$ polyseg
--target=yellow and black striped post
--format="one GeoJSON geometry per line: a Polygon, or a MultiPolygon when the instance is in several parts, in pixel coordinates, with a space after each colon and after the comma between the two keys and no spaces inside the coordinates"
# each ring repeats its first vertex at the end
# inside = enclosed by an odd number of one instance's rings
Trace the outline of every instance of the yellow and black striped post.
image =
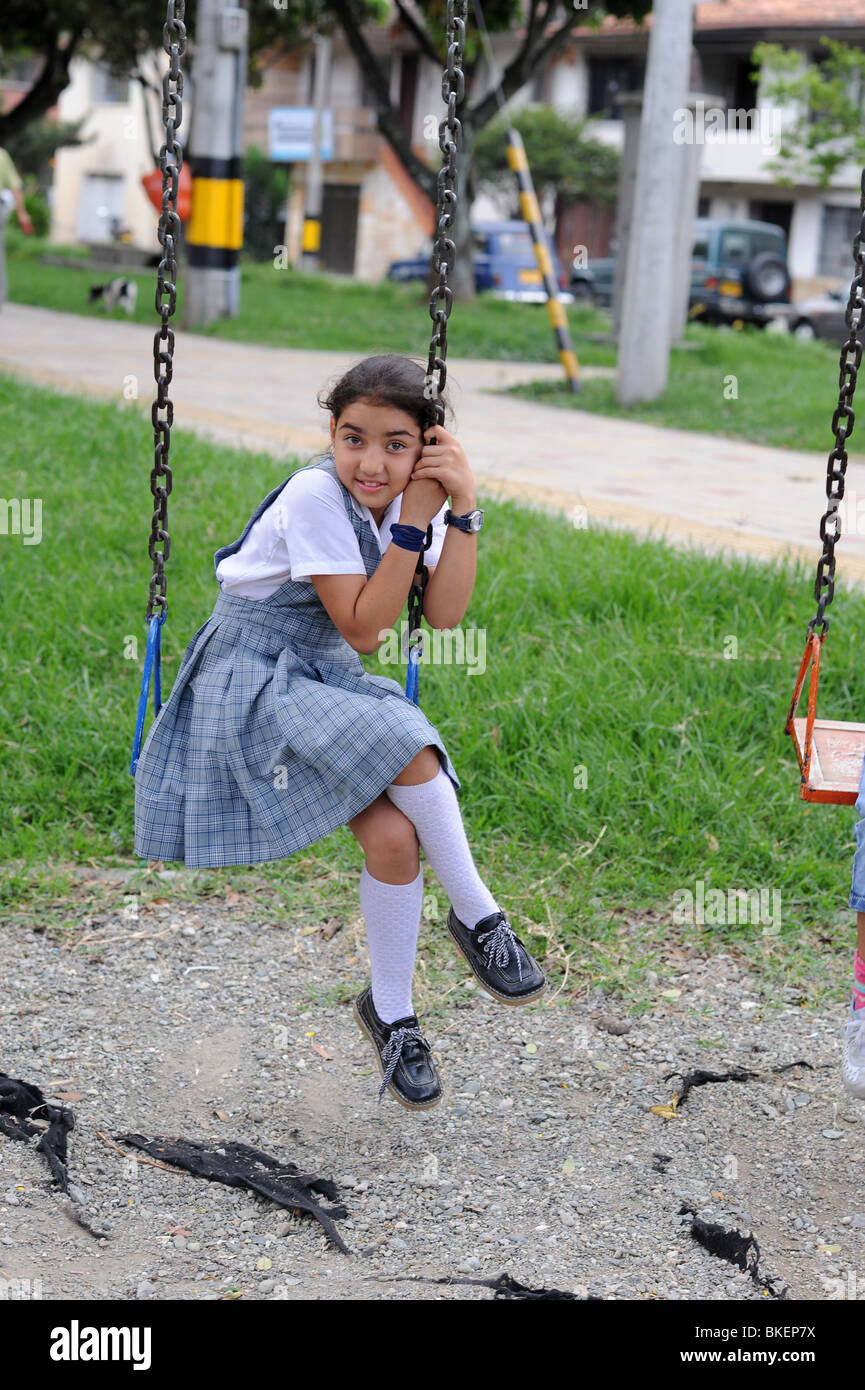
{"type": "Polygon", "coordinates": [[[312,269],[318,269],[321,235],[321,217],[319,211],[313,212],[306,211],[304,217],[302,236],[302,253],[303,263],[312,269]]]}
{"type": "Polygon", "coordinates": [[[192,174],[192,208],[185,239],[187,269],[183,313],[183,327],[205,326],[219,318],[237,316],[240,303],[240,255],[243,239],[243,106],[248,45],[248,0],[197,0],[193,74],[195,89],[189,145],[192,174]]]}
{"type": "Polygon", "coordinates": [[[243,239],[243,215],[244,187],[241,157],[219,158],[204,156],[193,160],[192,211],[186,237],[189,266],[194,267],[227,270],[237,266],[243,239]]]}
{"type": "Polygon", "coordinates": [[[547,311],[555,335],[559,357],[564,368],[570,390],[577,394],[581,389],[578,364],[571,339],[564,307],[558,298],[559,288],[555,282],[552,260],[548,246],[521,136],[515,128],[509,128],[507,134],[507,160],[517,180],[521,215],[528,225],[534,246],[537,263],[547,297],[547,311]]]}

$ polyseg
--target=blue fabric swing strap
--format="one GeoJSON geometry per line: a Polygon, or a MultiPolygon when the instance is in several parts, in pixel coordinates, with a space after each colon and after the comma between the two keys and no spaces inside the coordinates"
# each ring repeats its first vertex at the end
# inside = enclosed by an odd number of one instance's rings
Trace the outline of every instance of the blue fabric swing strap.
{"type": "Polygon", "coordinates": [[[390,529],[393,543],[402,548],[412,551],[419,552],[424,549],[428,529],[421,529],[408,524],[392,523],[390,529]]]}
{"type": "Polygon", "coordinates": [[[421,620],[423,609],[424,590],[428,575],[427,569],[423,562],[422,554],[432,544],[433,530],[431,522],[425,530],[405,524],[393,523],[390,528],[393,543],[401,547],[418,553],[418,562],[408,596],[408,667],[406,685],[406,695],[415,705],[419,703],[418,685],[420,646],[422,641],[421,620]]]}
{"type": "Polygon", "coordinates": [[[151,678],[151,670],[153,672],[154,706],[154,718],[158,715],[162,706],[161,693],[161,628],[165,620],[167,610],[164,606],[162,611],[150,619],[134,737],[132,754],[129,772],[134,777],[141,749],[151,678]]]}

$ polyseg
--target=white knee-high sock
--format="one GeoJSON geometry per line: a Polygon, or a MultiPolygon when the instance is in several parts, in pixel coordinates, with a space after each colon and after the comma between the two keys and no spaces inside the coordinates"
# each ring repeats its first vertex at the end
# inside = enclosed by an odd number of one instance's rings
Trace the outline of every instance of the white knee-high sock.
{"type": "Polygon", "coordinates": [[[428,781],[415,785],[389,784],[385,790],[390,799],[414,824],[418,839],[428,861],[448,896],[459,920],[472,930],[480,920],[499,910],[498,905],[478,874],[465,833],[454,787],[444,768],[440,767],[436,776],[428,781]]]}
{"type": "Polygon", "coordinates": [[[423,894],[423,875],[420,869],[415,881],[405,884],[389,884],[371,877],[364,863],[360,883],[360,901],[366,925],[372,976],[372,995],[375,1011],[383,1022],[389,1023],[413,1014],[411,989],[423,894]]]}

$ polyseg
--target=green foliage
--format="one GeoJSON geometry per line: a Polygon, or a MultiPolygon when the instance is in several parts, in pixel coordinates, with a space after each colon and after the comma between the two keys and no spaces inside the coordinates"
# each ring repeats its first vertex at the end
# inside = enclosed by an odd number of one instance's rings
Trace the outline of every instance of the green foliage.
{"type": "Polygon", "coordinates": [[[84,116],[77,121],[57,122],[41,119],[28,123],[23,129],[8,136],[4,146],[22,176],[30,175],[43,190],[49,188],[53,181],[51,161],[57,149],[70,146],[79,146],[92,142],[96,137],[92,135],[86,138],[81,136],[81,129],[88,117],[84,116]]]}
{"type": "Polygon", "coordinates": [[[244,155],[244,252],[250,259],[262,261],[272,259],[274,246],[282,243],[287,199],[290,185],[290,176],[287,166],[274,163],[256,146],[251,146],[244,155]]]}
{"type": "Polygon", "coordinates": [[[596,204],[612,204],[616,197],[619,156],[617,152],[586,134],[587,120],[544,106],[522,109],[510,119],[497,119],[477,135],[475,145],[475,168],[478,179],[499,189],[514,188],[514,207],[518,205],[514,177],[506,161],[506,132],[510,124],[521,134],[535,187],[539,194],[546,185],[552,185],[561,197],[570,199],[585,198],[596,204]]]}
{"type": "Polygon", "coordinates": [[[808,64],[801,52],[770,43],[758,43],[751,56],[757,66],[754,76],[769,99],[780,106],[792,106],[797,113],[781,134],[777,158],[766,163],[781,185],[792,186],[803,177],[815,180],[821,188],[827,187],[837,170],[852,159],[857,166],[865,165],[865,51],[823,36],[820,41],[827,55],[820,63],[808,64]]]}
{"type": "Polygon", "coordinates": [[[50,211],[45,197],[39,192],[25,194],[24,200],[25,205],[30,216],[33,228],[33,235],[43,237],[47,235],[50,225],[50,211]]]}

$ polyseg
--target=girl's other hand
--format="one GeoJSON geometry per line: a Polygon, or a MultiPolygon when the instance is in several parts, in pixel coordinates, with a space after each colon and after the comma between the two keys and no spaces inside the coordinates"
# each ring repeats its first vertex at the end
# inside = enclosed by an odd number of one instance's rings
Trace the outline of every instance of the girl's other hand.
{"type": "Polygon", "coordinates": [[[414,525],[425,529],[434,516],[439,512],[447,500],[447,495],[440,483],[431,477],[418,479],[413,477],[403,491],[400,512],[400,521],[404,524],[414,525]]]}
{"type": "MultiPolygon", "coordinates": [[[[433,425],[423,432],[425,439],[436,438],[436,444],[425,443],[420,457],[415,465],[411,476],[412,480],[435,479],[442,487],[446,496],[451,498],[457,504],[469,503],[467,510],[475,505],[476,485],[465,453],[458,439],[440,425],[433,425]]],[[[455,505],[455,510],[460,510],[460,506],[455,505]]]]}

